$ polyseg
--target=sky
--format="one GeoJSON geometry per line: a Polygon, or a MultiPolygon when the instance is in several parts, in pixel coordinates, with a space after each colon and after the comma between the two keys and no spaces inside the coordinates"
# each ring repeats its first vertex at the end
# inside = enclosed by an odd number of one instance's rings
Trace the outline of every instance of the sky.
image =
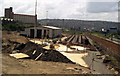
{"type": "MultiPolygon", "coordinates": [[[[46,17],[50,19],[70,19],[87,20],[93,20],[110,21],[117,22],[118,20],[118,1],[120,0],[99,0],[101,1],[95,0],[37,0],[38,4],[37,2],[37,15],[38,19],[45,19],[46,17]],[[48,13],[46,12],[47,10],[48,12],[48,13]]],[[[3,16],[4,16],[4,8],[14,7],[13,8],[14,13],[19,14],[25,14],[34,15],[35,13],[35,0],[0,0],[0,9],[3,11],[0,11],[0,17],[3,16]]]]}

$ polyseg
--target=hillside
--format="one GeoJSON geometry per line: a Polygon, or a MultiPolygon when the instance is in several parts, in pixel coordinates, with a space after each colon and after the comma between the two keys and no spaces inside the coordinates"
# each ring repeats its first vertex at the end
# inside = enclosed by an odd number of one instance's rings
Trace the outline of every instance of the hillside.
{"type": "Polygon", "coordinates": [[[101,21],[90,21],[78,20],[74,20],[70,19],[72,20],[68,19],[40,19],[42,20],[38,20],[38,22],[44,24],[45,26],[47,22],[47,25],[50,25],[64,28],[71,29],[81,30],[85,30],[86,28],[90,30],[99,31],[103,28],[105,29],[109,29],[111,27],[118,27],[118,23],[117,22],[113,22],[101,21]]]}

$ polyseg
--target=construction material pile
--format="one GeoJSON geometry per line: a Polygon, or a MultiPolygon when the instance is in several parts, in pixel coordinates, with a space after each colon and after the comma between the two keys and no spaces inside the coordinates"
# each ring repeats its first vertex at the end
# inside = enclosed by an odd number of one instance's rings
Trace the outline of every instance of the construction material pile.
{"type": "Polygon", "coordinates": [[[95,46],[92,46],[89,40],[86,35],[81,35],[73,34],[75,35],[70,35],[65,39],[61,42],[65,45],[71,46],[69,45],[72,45],[81,46],[90,48],[91,51],[95,51],[97,50],[93,47],[95,46]]]}
{"type": "Polygon", "coordinates": [[[67,43],[79,45],[79,44],[90,45],[90,44],[87,38],[85,37],[87,36],[81,35],[77,35],[73,34],[75,35],[70,35],[62,42],[67,42],[67,43]]]}
{"type": "Polygon", "coordinates": [[[21,50],[19,51],[26,54],[30,56],[32,59],[37,60],[50,61],[59,62],[70,63],[74,63],[71,61],[66,57],[59,52],[55,50],[50,49],[52,50],[47,50],[42,48],[42,45],[38,45],[34,43],[30,42],[26,43],[25,47],[21,50]]]}

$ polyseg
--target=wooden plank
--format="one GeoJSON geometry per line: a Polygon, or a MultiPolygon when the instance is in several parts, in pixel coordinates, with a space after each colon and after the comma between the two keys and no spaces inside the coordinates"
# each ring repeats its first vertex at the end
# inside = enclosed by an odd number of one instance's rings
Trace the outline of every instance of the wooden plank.
{"type": "Polygon", "coordinates": [[[34,60],[38,60],[43,54],[44,53],[40,53],[39,56],[34,60]]]}

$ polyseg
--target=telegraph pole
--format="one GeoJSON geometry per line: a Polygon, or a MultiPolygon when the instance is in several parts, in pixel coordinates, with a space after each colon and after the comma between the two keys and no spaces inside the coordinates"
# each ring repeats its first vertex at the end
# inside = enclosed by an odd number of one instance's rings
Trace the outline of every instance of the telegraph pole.
{"type": "Polygon", "coordinates": [[[46,19],[48,19],[48,11],[46,11],[46,19]]]}
{"type": "Polygon", "coordinates": [[[46,11],[46,25],[47,27],[48,19],[48,11],[46,11]]]}
{"type": "MultiPolygon", "coordinates": [[[[48,23],[48,11],[46,11],[46,27],[48,23]]],[[[48,33],[47,33],[47,36],[48,36],[48,33]]],[[[49,38],[48,38],[48,41],[49,41],[49,38]]],[[[48,32],[48,31],[47,31],[48,32]]]]}
{"type": "Polygon", "coordinates": [[[35,31],[36,32],[37,20],[37,0],[36,0],[35,5],[35,21],[34,32],[34,43],[35,41],[35,33],[36,35],[35,31]]]}
{"type": "Polygon", "coordinates": [[[36,0],[35,7],[35,15],[37,15],[37,0],[36,0]]]}

